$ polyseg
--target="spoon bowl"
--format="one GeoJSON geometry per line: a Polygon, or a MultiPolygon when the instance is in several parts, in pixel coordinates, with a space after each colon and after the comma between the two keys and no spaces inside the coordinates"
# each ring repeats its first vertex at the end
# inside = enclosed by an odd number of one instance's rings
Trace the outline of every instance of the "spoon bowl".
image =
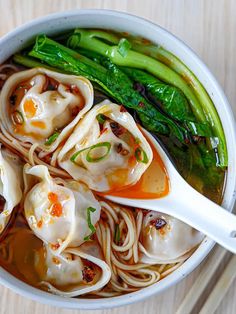
{"type": "Polygon", "coordinates": [[[178,172],[161,146],[150,133],[143,129],[143,132],[156,149],[164,164],[168,175],[170,188],[169,187],[169,192],[166,196],[155,199],[139,199],[113,196],[109,195],[105,195],[106,198],[114,202],[129,206],[161,212],[173,216],[178,219],[179,219],[205,234],[222,246],[236,255],[236,216],[210,200],[198,192],[187,183],[178,172]]]}

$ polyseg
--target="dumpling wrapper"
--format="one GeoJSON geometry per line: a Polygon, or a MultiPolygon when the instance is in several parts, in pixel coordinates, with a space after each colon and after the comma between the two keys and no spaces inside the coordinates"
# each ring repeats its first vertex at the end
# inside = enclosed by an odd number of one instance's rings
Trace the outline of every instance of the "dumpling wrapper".
{"type": "Polygon", "coordinates": [[[19,157],[7,149],[0,147],[0,194],[5,202],[3,210],[0,214],[0,234],[4,230],[11,216],[11,214],[15,206],[16,206],[20,203],[22,196],[23,172],[23,168],[22,163],[19,157]]]}
{"type": "Polygon", "coordinates": [[[45,246],[43,254],[41,254],[36,261],[35,265],[41,279],[41,285],[47,288],[48,292],[65,297],[73,297],[93,292],[103,288],[109,281],[111,277],[111,271],[108,265],[104,261],[100,249],[96,243],[92,242],[83,244],[80,248],[68,248],[59,255],[57,256],[53,255],[50,249],[45,246]]]}
{"type": "Polygon", "coordinates": [[[199,244],[203,239],[204,235],[190,226],[175,218],[171,216],[157,212],[151,211],[144,217],[140,238],[140,244],[139,248],[142,253],[141,262],[152,264],[174,263],[182,261],[187,258],[187,253],[199,244]],[[156,230],[155,223],[158,218],[164,219],[166,223],[162,228],[156,230]]]}
{"type": "Polygon", "coordinates": [[[3,127],[14,137],[23,142],[35,143],[39,143],[41,148],[46,151],[51,152],[55,150],[58,146],[70,133],[74,127],[85,113],[92,107],[93,101],[93,88],[90,82],[85,78],[80,76],[68,75],[54,72],[44,68],[35,68],[30,70],[22,71],[12,75],[5,83],[1,92],[0,99],[0,117],[3,127]],[[58,137],[49,145],[44,145],[47,139],[54,134],[60,129],[58,137]],[[15,92],[17,86],[26,86],[25,93],[18,94],[17,98],[15,92]],[[16,114],[23,123],[14,123],[12,116],[16,114]],[[54,91],[50,85],[50,79],[55,81],[58,86],[54,91]],[[44,90],[46,84],[49,84],[48,90],[44,90]],[[18,97],[21,98],[18,102],[18,97]],[[14,105],[14,102],[19,104],[14,105]]]}
{"type": "Polygon", "coordinates": [[[71,175],[74,179],[79,180],[85,183],[92,189],[96,191],[101,191],[118,190],[126,186],[135,184],[140,178],[152,161],[153,155],[151,147],[139,129],[131,115],[126,111],[120,110],[123,108],[107,100],[95,106],[85,116],[78,124],[58,154],[58,164],[71,175]],[[119,137],[112,131],[111,122],[117,124],[127,131],[132,142],[126,141],[124,136],[119,137]],[[93,151],[99,160],[95,162],[88,160],[89,147],[100,144],[103,145],[110,145],[110,151],[107,146],[93,149],[93,151]],[[135,156],[135,150],[139,147],[146,155],[142,162],[137,160],[135,156]],[[96,117],[100,114],[104,115],[107,119],[104,123],[102,132],[100,126],[96,117]],[[81,151],[74,162],[70,159],[79,151],[81,151]],[[96,154],[101,154],[104,158],[98,158],[96,154]]]}
{"type": "Polygon", "coordinates": [[[25,185],[27,190],[24,204],[25,216],[30,227],[37,236],[50,247],[54,254],[59,254],[68,247],[76,247],[82,244],[91,234],[91,229],[88,220],[88,208],[91,208],[95,211],[89,211],[91,222],[93,226],[99,221],[101,206],[92,193],[84,184],[73,181],[64,181],[63,186],[56,183],[56,180],[51,177],[46,166],[40,165],[31,167],[27,164],[24,169],[24,173],[25,185]]]}

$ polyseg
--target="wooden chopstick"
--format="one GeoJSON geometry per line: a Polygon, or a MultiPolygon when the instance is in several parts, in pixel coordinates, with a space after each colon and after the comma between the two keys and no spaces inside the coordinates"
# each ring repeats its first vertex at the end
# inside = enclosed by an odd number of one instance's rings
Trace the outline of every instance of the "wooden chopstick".
{"type": "MultiPolygon", "coordinates": [[[[179,307],[176,313],[177,314],[189,314],[193,309],[199,299],[205,288],[208,284],[213,275],[218,267],[225,256],[227,251],[221,247],[217,245],[216,245],[213,252],[206,261],[203,268],[198,277],[185,297],[179,307]]],[[[207,312],[210,313],[212,312],[207,312]]]]}
{"type": "Polygon", "coordinates": [[[236,275],[236,255],[233,255],[230,260],[221,276],[217,282],[214,288],[207,299],[199,313],[200,314],[205,314],[214,313],[217,308],[228,290],[234,279],[236,275]]]}

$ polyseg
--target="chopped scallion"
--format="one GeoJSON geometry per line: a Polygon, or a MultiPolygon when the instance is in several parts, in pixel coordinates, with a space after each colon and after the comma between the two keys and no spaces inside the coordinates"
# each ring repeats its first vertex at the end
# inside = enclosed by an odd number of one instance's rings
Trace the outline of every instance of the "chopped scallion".
{"type": "Polygon", "coordinates": [[[120,231],[119,224],[116,224],[115,226],[114,241],[117,245],[118,244],[120,240],[120,231]]]}
{"type": "Polygon", "coordinates": [[[141,163],[147,164],[149,160],[148,159],[146,152],[140,147],[138,147],[137,149],[136,147],[135,153],[135,157],[138,162],[143,162],[141,163]]]}
{"type": "Polygon", "coordinates": [[[101,124],[104,124],[106,120],[106,116],[105,116],[102,114],[98,114],[96,117],[98,122],[101,124]]]}
{"type": "Polygon", "coordinates": [[[79,152],[74,153],[70,159],[72,162],[76,163],[76,158],[77,160],[78,155],[84,151],[88,150],[90,147],[86,148],[83,149],[78,151],[79,152]]]}
{"type": "Polygon", "coordinates": [[[102,142],[97,144],[96,144],[90,147],[90,148],[87,154],[86,159],[89,162],[97,162],[103,160],[109,153],[111,148],[111,144],[108,142],[102,142]],[[97,157],[93,157],[91,156],[91,152],[95,149],[99,148],[102,147],[106,148],[106,152],[101,156],[97,157]]]}
{"type": "Polygon", "coordinates": [[[111,144],[108,142],[102,142],[98,143],[89,147],[83,149],[73,154],[71,158],[69,159],[73,162],[76,163],[76,160],[79,154],[87,150],[89,150],[86,156],[86,160],[89,162],[97,162],[105,158],[109,153],[111,148],[111,144]],[[101,147],[105,147],[107,149],[105,153],[101,156],[97,157],[93,157],[90,155],[93,150],[101,147]]]}
{"type": "Polygon", "coordinates": [[[47,146],[50,146],[54,141],[55,143],[55,141],[58,137],[60,133],[58,132],[56,132],[50,136],[45,142],[46,147],[47,146]]]}
{"type": "Polygon", "coordinates": [[[87,210],[87,220],[88,226],[91,231],[90,235],[89,235],[85,237],[84,238],[85,242],[86,241],[90,240],[91,236],[96,232],[96,230],[94,226],[91,221],[91,212],[95,212],[96,210],[96,209],[92,207],[88,207],[87,210]]]}

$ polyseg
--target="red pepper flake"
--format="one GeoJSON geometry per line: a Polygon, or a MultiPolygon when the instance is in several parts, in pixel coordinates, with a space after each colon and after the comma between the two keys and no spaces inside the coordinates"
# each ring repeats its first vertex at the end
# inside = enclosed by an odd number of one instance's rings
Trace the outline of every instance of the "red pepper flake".
{"type": "Polygon", "coordinates": [[[154,226],[155,226],[156,229],[159,230],[163,228],[167,223],[164,219],[160,218],[158,218],[150,223],[154,226]]]}
{"type": "Polygon", "coordinates": [[[121,156],[126,156],[130,153],[129,152],[127,149],[123,148],[122,142],[121,144],[120,142],[117,146],[116,150],[118,154],[123,155],[121,156]]]}
{"type": "Polygon", "coordinates": [[[51,244],[51,249],[55,251],[56,250],[60,248],[60,244],[58,243],[54,244],[51,244]]]}
{"type": "Polygon", "coordinates": [[[109,128],[103,128],[100,133],[100,136],[109,130],[107,129],[109,128]]]}
{"type": "Polygon", "coordinates": [[[143,102],[139,102],[138,106],[141,108],[145,108],[145,104],[143,102]]]}
{"type": "Polygon", "coordinates": [[[48,198],[51,203],[55,203],[58,202],[58,195],[56,193],[52,192],[51,192],[49,193],[48,194],[48,198]]]}
{"type": "Polygon", "coordinates": [[[51,209],[50,212],[51,216],[53,216],[60,217],[62,214],[62,205],[58,202],[53,204],[51,209]]]}
{"type": "Polygon", "coordinates": [[[126,108],[122,105],[120,107],[120,112],[127,112],[126,108]]]}
{"type": "Polygon", "coordinates": [[[93,280],[95,276],[95,272],[92,268],[91,266],[85,266],[83,270],[82,271],[83,280],[88,283],[89,282],[93,281],[93,280]]]}
{"type": "Polygon", "coordinates": [[[110,122],[110,126],[112,131],[114,135],[118,137],[122,135],[126,132],[126,129],[122,126],[116,122],[110,122]]]}
{"type": "Polygon", "coordinates": [[[37,224],[37,227],[40,228],[41,228],[43,224],[42,220],[39,220],[37,224]]]}

